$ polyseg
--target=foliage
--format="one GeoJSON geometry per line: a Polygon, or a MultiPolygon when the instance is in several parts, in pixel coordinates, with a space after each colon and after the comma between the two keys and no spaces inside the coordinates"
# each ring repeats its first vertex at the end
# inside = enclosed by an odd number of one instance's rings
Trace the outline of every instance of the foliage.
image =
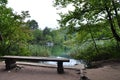
{"type": "Polygon", "coordinates": [[[34,20],[28,20],[27,23],[29,27],[33,30],[38,29],[39,25],[38,27],[38,23],[34,20]]]}
{"type": "Polygon", "coordinates": [[[43,30],[38,29],[39,26],[38,25],[37,21],[33,20],[29,20],[26,22],[25,23],[26,18],[30,18],[29,11],[22,11],[21,14],[14,13],[12,8],[7,7],[7,0],[0,0],[0,55],[36,55],[41,56],[41,55],[46,56],[48,56],[50,54],[49,50],[45,47],[41,47],[40,45],[45,45],[49,42],[50,42],[56,45],[57,44],[62,44],[65,39],[66,41],[66,37],[65,32],[59,29],[58,30],[54,30],[50,28],[47,27],[43,30]],[[33,45],[29,47],[28,46],[28,45],[33,45]],[[40,46],[33,46],[35,45],[39,45],[40,46]],[[36,48],[37,52],[35,50],[36,48]],[[32,51],[32,54],[31,53],[32,51]]]}
{"type": "Polygon", "coordinates": [[[1,4],[4,5],[2,4],[7,4],[8,1],[6,0],[0,0],[0,4],[1,4]]]}
{"type": "Polygon", "coordinates": [[[33,38],[30,42],[32,44],[42,44],[43,37],[42,32],[42,30],[38,29],[34,29],[36,30],[32,30],[33,38]]]}
{"type": "Polygon", "coordinates": [[[86,43],[83,47],[83,45],[79,47],[76,48],[70,52],[70,55],[76,59],[81,59],[89,61],[96,61],[100,60],[115,59],[119,59],[120,56],[119,51],[120,51],[118,47],[116,47],[116,42],[114,40],[110,40],[108,41],[100,41],[99,40],[100,44],[98,44],[99,48],[99,52],[101,53],[97,53],[92,45],[93,44],[87,45],[86,43]],[[103,45],[104,43],[104,47],[103,45]]]}
{"type": "Polygon", "coordinates": [[[50,48],[44,47],[46,46],[36,45],[30,45],[28,46],[30,51],[30,52],[32,56],[42,56],[47,57],[51,55],[51,53],[49,49],[50,48]]]}
{"type": "Polygon", "coordinates": [[[51,31],[52,39],[52,40],[55,44],[62,45],[65,40],[65,37],[66,35],[63,30],[59,29],[57,30],[53,30],[51,31]]]}
{"type": "Polygon", "coordinates": [[[52,33],[51,35],[52,30],[50,28],[46,27],[45,27],[43,31],[43,36],[44,44],[46,44],[48,42],[53,42],[52,39],[52,33]]]}
{"type": "Polygon", "coordinates": [[[61,13],[60,16],[62,17],[61,20],[59,20],[60,25],[63,27],[68,27],[70,32],[71,30],[75,32],[76,32],[76,28],[78,32],[82,27],[82,24],[89,24],[93,23],[91,24],[96,24],[100,22],[104,22],[106,20],[109,22],[111,31],[114,37],[118,42],[120,38],[118,33],[116,31],[114,27],[118,27],[119,25],[119,20],[118,16],[119,17],[118,13],[120,7],[118,2],[111,0],[105,1],[107,0],[99,0],[99,2],[98,4],[98,0],[94,1],[95,0],[69,0],[63,1],[65,0],[59,1],[61,0],[55,0],[55,6],[62,7],[60,6],[65,7],[69,5],[69,4],[73,4],[72,5],[75,9],[73,11],[69,11],[68,14],[65,14],[61,13]],[[115,23],[117,18],[117,21],[118,25],[114,25],[114,21],[115,23]],[[113,17],[116,19],[111,18],[113,17]],[[118,11],[116,11],[117,9],[118,11]]]}
{"type": "Polygon", "coordinates": [[[63,30],[56,30],[46,27],[46,28],[42,30],[38,29],[32,30],[33,38],[30,42],[32,44],[46,45],[49,41],[50,42],[54,44],[62,44],[63,43],[65,34],[61,31],[63,30]]]}
{"type": "Polygon", "coordinates": [[[119,20],[120,13],[119,15],[120,9],[120,4],[118,0],[54,0],[54,6],[61,9],[61,8],[65,8],[70,5],[72,5],[74,9],[75,10],[69,11],[67,12],[69,13],[60,13],[61,19],[62,20],[58,20],[59,23],[61,27],[67,31],[71,36],[71,40],[69,37],[65,43],[76,45],[77,48],[74,50],[70,52],[72,53],[71,55],[78,59],[83,59],[91,61],[98,60],[108,59],[111,58],[116,58],[113,56],[118,55],[119,50],[115,47],[118,46],[119,46],[120,38],[120,32],[119,34],[120,26],[120,18],[119,20]],[[106,41],[108,42],[109,46],[107,46],[105,45],[106,41]],[[113,39],[114,44],[111,44],[111,39],[113,39]],[[115,45],[115,40],[119,43],[115,45]],[[100,45],[101,42],[105,44],[100,45]],[[103,41],[100,41],[101,40],[103,41]]]}
{"type": "Polygon", "coordinates": [[[23,13],[20,15],[12,12],[14,11],[10,8],[6,7],[6,4],[2,4],[1,2],[0,9],[0,32],[3,39],[4,40],[0,41],[0,54],[3,55],[8,55],[12,54],[19,55],[26,55],[30,52],[28,50],[27,52],[26,44],[27,46],[27,41],[31,39],[30,35],[31,37],[31,34],[30,29],[27,27],[25,22],[24,21],[26,17],[28,17],[29,14],[25,12],[21,12],[23,13]]]}

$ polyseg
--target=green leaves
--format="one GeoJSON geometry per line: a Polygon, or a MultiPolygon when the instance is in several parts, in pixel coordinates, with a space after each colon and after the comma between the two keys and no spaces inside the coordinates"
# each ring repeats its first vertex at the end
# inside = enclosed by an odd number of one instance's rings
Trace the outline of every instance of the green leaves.
{"type": "MultiPolygon", "coordinates": [[[[65,41],[70,43],[71,40],[71,43],[76,42],[73,44],[75,44],[81,47],[86,46],[88,46],[92,44],[94,52],[97,51],[97,53],[99,53],[97,44],[99,44],[99,41],[109,40],[113,38],[113,36],[115,40],[120,41],[119,30],[118,25],[120,28],[120,22],[119,15],[120,7],[119,3],[115,0],[55,0],[55,5],[58,7],[64,8],[68,6],[68,5],[72,5],[75,9],[71,11],[67,11],[69,12],[66,14],[60,14],[61,18],[61,20],[59,20],[60,25],[63,29],[64,26],[65,31],[66,31],[71,35],[71,39],[67,39],[69,40],[65,41]]],[[[88,52],[87,56],[89,54],[88,52]]],[[[92,55],[88,56],[89,57],[92,55]]]]}
{"type": "Polygon", "coordinates": [[[7,4],[8,0],[0,0],[0,5],[7,4]]]}
{"type": "MultiPolygon", "coordinates": [[[[66,7],[68,5],[72,4],[75,9],[72,11],[70,11],[66,14],[60,14],[61,16],[61,20],[59,22],[61,27],[66,27],[65,30],[66,28],[68,32],[75,33],[82,31],[89,32],[88,27],[90,24],[90,28],[95,35],[101,33],[101,35],[106,33],[108,35],[109,33],[111,37],[112,35],[111,36],[111,31],[110,29],[112,29],[107,27],[109,27],[109,23],[107,23],[108,17],[106,13],[107,13],[105,6],[107,6],[109,10],[111,13],[111,15],[109,16],[114,17],[115,13],[114,12],[114,8],[112,4],[112,1],[110,0],[55,0],[55,5],[57,6],[61,6],[66,7]],[[109,30],[109,32],[107,32],[103,29],[99,27],[101,26],[104,26],[105,29],[106,28],[108,28],[109,30]],[[103,32],[98,32],[101,30],[103,32]],[[106,25],[105,26],[104,25],[104,24],[108,24],[106,25]]],[[[115,2],[116,7],[117,9],[119,8],[118,3],[119,2],[115,2]]],[[[97,37],[101,36],[99,35],[95,36],[97,37]]]]}
{"type": "Polygon", "coordinates": [[[39,27],[37,22],[34,20],[28,20],[27,23],[29,27],[33,30],[39,29],[37,28],[39,27]]]}
{"type": "MultiPolygon", "coordinates": [[[[12,12],[14,11],[10,8],[6,7],[6,5],[0,5],[0,31],[3,38],[3,39],[0,43],[0,54],[5,55],[5,53],[8,54],[14,54],[12,53],[19,55],[21,51],[25,50],[27,50],[25,45],[27,45],[27,41],[31,39],[30,34],[31,36],[30,30],[27,26],[25,22],[24,23],[24,19],[28,16],[27,15],[23,15],[23,14],[20,15],[12,12]],[[20,46],[23,45],[21,50],[20,46]]],[[[22,53],[24,54],[23,51],[22,53]]],[[[24,51],[26,52],[28,51],[24,51]]]]}

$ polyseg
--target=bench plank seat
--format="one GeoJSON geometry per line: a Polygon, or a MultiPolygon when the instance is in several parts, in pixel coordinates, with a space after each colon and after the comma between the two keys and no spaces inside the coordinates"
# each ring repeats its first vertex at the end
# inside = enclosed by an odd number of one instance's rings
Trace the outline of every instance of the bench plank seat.
{"type": "Polygon", "coordinates": [[[7,70],[11,69],[17,66],[16,63],[16,61],[32,61],[30,62],[34,61],[32,62],[45,61],[52,61],[57,62],[57,72],[61,74],[62,73],[64,73],[63,62],[69,62],[69,59],[63,58],[58,58],[44,57],[40,57],[26,56],[4,56],[0,57],[0,58],[5,60],[6,67],[6,71],[7,70]]]}
{"type": "Polygon", "coordinates": [[[65,62],[69,62],[69,59],[63,58],[58,58],[44,57],[40,57],[26,56],[3,56],[0,58],[5,59],[11,59],[22,60],[26,60],[39,61],[56,61],[54,62],[60,61],[65,62]]]}

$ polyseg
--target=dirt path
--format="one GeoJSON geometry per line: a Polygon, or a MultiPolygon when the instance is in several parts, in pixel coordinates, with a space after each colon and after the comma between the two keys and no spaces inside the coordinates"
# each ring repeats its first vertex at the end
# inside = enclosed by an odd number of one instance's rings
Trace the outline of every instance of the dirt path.
{"type": "Polygon", "coordinates": [[[75,70],[65,69],[65,73],[63,74],[58,74],[56,70],[56,68],[46,68],[42,67],[28,66],[24,66],[24,64],[22,69],[17,71],[14,69],[10,71],[4,71],[4,67],[5,67],[3,63],[0,63],[0,80],[79,80],[79,74],[75,74],[77,73],[75,70]]]}
{"type": "Polygon", "coordinates": [[[99,68],[93,69],[88,69],[86,74],[89,79],[92,80],[120,80],[120,63],[118,62],[113,62],[111,63],[112,62],[108,63],[105,65],[99,68]]]}
{"type": "MultiPolygon", "coordinates": [[[[78,71],[71,69],[65,69],[65,74],[58,74],[56,70],[56,68],[47,68],[43,67],[31,66],[22,65],[23,67],[22,69],[17,71],[14,69],[10,71],[4,71],[5,66],[3,62],[0,62],[0,80],[80,80],[80,74],[76,74],[78,73],[78,71]]],[[[108,64],[103,66],[99,68],[92,69],[88,69],[87,68],[86,73],[85,75],[91,80],[120,80],[120,64],[118,61],[117,63],[113,62],[114,63],[108,63],[108,64]]]]}

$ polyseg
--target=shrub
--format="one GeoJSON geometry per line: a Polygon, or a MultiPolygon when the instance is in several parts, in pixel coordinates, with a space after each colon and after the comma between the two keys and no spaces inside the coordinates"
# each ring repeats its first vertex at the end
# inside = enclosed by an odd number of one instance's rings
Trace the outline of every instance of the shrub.
{"type": "Polygon", "coordinates": [[[50,52],[49,48],[45,47],[46,46],[34,45],[29,45],[29,49],[31,53],[32,56],[41,56],[46,57],[50,56],[51,52],[50,52]]]}
{"type": "Polygon", "coordinates": [[[90,44],[84,48],[81,48],[81,47],[73,49],[70,53],[70,57],[71,56],[76,59],[81,59],[87,61],[91,61],[89,62],[93,61],[97,61],[111,59],[119,59],[120,57],[120,52],[119,54],[120,50],[118,46],[117,48],[115,43],[113,44],[105,42],[105,44],[101,45],[97,45],[97,46],[99,50],[99,52],[97,52],[95,48],[94,49],[93,45],[90,44]]]}

